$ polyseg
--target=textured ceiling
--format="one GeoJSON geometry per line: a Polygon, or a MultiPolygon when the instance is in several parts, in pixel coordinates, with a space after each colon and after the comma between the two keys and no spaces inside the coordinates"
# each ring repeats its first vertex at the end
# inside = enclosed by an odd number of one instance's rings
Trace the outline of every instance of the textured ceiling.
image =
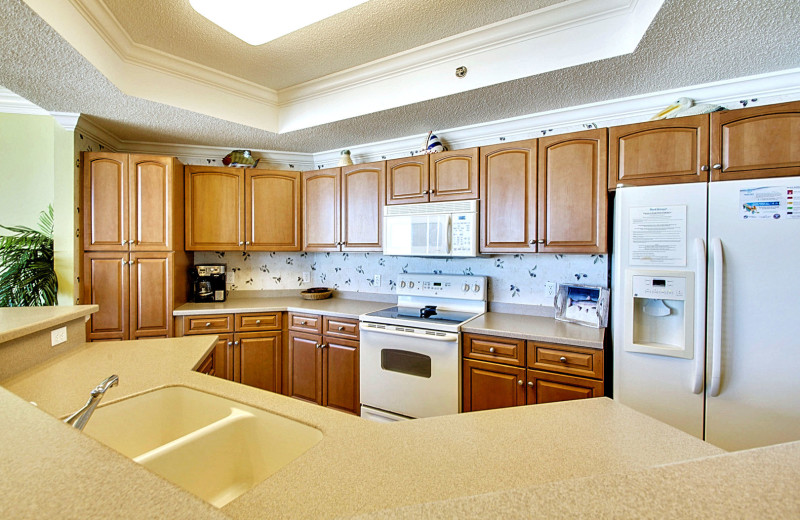
{"type": "Polygon", "coordinates": [[[783,0],[667,0],[635,52],[631,54],[587,64],[303,130],[278,135],[123,94],[20,0],[0,0],[0,84],[47,110],[84,113],[123,140],[209,145],[237,148],[317,152],[423,133],[431,129],[446,129],[572,106],[721,80],[800,67],[800,2],[783,0]]]}
{"type": "Polygon", "coordinates": [[[102,0],[135,42],[169,53],[251,81],[273,89],[280,89],[346,69],[489,24],[564,1],[560,0],[486,0],[466,2],[462,0],[372,0],[332,17],[260,46],[251,46],[228,33],[194,11],[187,0],[164,1],[160,0],[102,0]]]}

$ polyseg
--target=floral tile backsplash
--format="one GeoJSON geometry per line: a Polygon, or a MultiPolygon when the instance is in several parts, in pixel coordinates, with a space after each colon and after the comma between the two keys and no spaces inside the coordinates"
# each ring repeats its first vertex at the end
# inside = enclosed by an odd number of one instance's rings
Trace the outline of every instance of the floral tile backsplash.
{"type": "Polygon", "coordinates": [[[608,287],[608,272],[607,255],[529,254],[500,255],[474,258],[433,258],[386,256],[379,253],[330,253],[226,252],[222,253],[196,252],[195,264],[224,263],[234,274],[234,282],[228,289],[235,292],[248,291],[301,289],[318,286],[332,287],[342,291],[394,294],[398,272],[482,275],[489,277],[489,301],[528,305],[553,306],[553,298],[546,295],[545,282],[576,283],[608,287]],[[303,283],[303,272],[311,273],[311,282],[303,283]],[[374,275],[381,275],[381,286],[374,284],[374,275]]]}

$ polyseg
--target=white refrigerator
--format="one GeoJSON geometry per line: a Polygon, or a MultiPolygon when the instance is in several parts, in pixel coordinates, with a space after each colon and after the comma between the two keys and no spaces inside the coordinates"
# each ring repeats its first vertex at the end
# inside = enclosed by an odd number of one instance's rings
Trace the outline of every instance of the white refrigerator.
{"type": "Polygon", "coordinates": [[[613,397],[618,401],[729,451],[800,440],[800,206],[800,177],[765,179],[619,188],[615,196],[612,271],[613,397]]]}

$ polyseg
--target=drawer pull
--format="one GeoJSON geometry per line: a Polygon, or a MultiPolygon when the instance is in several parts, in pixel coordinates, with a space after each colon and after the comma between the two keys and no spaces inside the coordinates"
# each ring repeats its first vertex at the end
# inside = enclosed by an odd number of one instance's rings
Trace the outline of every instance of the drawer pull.
{"type": "Polygon", "coordinates": [[[260,325],[261,324],[261,320],[259,319],[256,320],[256,325],[260,325]]]}
{"type": "Polygon", "coordinates": [[[561,361],[559,362],[565,363],[567,362],[567,358],[565,356],[561,356],[559,360],[561,361]]]}
{"type": "Polygon", "coordinates": [[[205,325],[205,327],[210,327],[211,325],[211,323],[210,322],[206,322],[205,325]]]}
{"type": "Polygon", "coordinates": [[[518,383],[516,383],[520,386],[524,385],[524,382],[522,380],[518,380],[518,383]]]}
{"type": "Polygon", "coordinates": [[[338,329],[339,331],[343,331],[345,329],[344,326],[339,326],[338,329]]]}
{"type": "Polygon", "coordinates": [[[300,321],[300,325],[306,326],[305,325],[308,323],[305,321],[300,321]]]}
{"type": "Polygon", "coordinates": [[[494,353],[495,352],[495,348],[494,347],[490,347],[489,351],[490,353],[494,353]]]}

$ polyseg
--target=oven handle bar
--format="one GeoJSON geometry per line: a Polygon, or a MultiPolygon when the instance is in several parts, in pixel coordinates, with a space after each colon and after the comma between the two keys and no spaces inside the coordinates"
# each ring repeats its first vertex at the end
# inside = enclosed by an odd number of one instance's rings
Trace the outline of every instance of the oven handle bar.
{"type": "Polygon", "coordinates": [[[377,327],[371,324],[362,322],[361,332],[370,332],[395,335],[409,337],[415,337],[421,339],[446,342],[451,342],[458,341],[458,334],[452,333],[438,333],[437,335],[433,335],[417,332],[411,332],[400,330],[377,327]]]}

